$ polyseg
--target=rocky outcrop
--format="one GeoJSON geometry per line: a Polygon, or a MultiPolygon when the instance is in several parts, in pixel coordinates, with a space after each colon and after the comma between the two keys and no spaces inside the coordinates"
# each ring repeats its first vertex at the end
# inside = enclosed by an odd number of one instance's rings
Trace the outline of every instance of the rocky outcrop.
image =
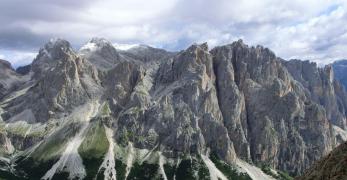
{"type": "Polygon", "coordinates": [[[347,80],[346,76],[347,64],[347,60],[343,59],[345,60],[339,60],[332,63],[331,66],[333,67],[334,73],[334,77],[341,82],[341,83],[345,88],[346,90],[347,86],[347,80]]]}
{"type": "Polygon", "coordinates": [[[27,118],[34,116],[33,120],[30,122],[46,122],[48,119],[53,117],[58,118],[67,113],[75,106],[83,104],[89,99],[99,95],[99,82],[98,71],[87,61],[76,54],[72,49],[68,41],[57,39],[56,40],[52,40],[44,46],[34,60],[31,68],[33,73],[32,80],[22,88],[26,89],[25,93],[7,104],[3,109],[7,112],[2,116],[6,120],[16,121],[15,115],[25,113],[27,118]]]}
{"type": "Polygon", "coordinates": [[[347,129],[346,115],[346,111],[347,107],[346,104],[347,100],[346,98],[346,94],[339,82],[334,79],[334,74],[333,69],[329,64],[323,68],[318,68],[316,63],[312,63],[308,61],[292,60],[290,61],[283,61],[288,70],[294,78],[302,84],[306,90],[306,96],[310,97],[314,102],[323,106],[326,112],[327,118],[334,124],[344,129],[347,129]]]}
{"type": "MultiPolygon", "coordinates": [[[[118,88],[129,92],[130,86],[130,94],[122,93],[116,93],[115,95],[123,94],[128,99],[126,104],[122,105],[125,109],[119,113],[117,124],[114,125],[118,130],[116,134],[119,143],[126,139],[135,143],[135,146],[148,149],[153,149],[159,145],[164,154],[169,157],[175,157],[185,154],[195,154],[206,153],[209,148],[215,152],[228,162],[233,162],[236,158],[232,143],[228,137],[227,130],[223,125],[221,113],[218,107],[216,92],[214,85],[214,78],[212,62],[212,57],[209,52],[206,45],[193,45],[185,51],[179,53],[171,59],[166,61],[160,66],[158,71],[151,77],[154,81],[152,87],[147,87],[145,83],[147,76],[146,71],[137,70],[135,78],[129,78],[123,75],[127,80],[118,83],[118,88]]],[[[122,65],[121,69],[117,70],[118,73],[131,75],[134,74],[131,66],[126,66],[122,65]],[[126,69],[130,69],[128,73],[122,72],[126,69]]],[[[117,98],[115,102],[120,102],[117,98]]]]}
{"type": "Polygon", "coordinates": [[[105,70],[109,69],[115,66],[118,62],[123,61],[124,61],[124,57],[122,57],[110,42],[102,38],[93,38],[79,50],[79,54],[80,56],[85,58],[96,67],[100,69],[105,70]]]}
{"type": "Polygon", "coordinates": [[[290,74],[280,60],[270,50],[260,46],[254,47],[248,47],[241,40],[230,45],[214,48],[211,53],[214,55],[215,68],[219,74],[217,84],[220,106],[224,111],[223,115],[225,124],[229,131],[230,136],[234,137],[233,142],[238,145],[237,154],[247,159],[251,158],[256,163],[264,163],[276,168],[281,169],[294,174],[299,173],[320,157],[330,151],[333,146],[329,123],[325,113],[324,108],[321,107],[305,95],[305,90],[290,74]]]}
{"type": "Polygon", "coordinates": [[[139,45],[134,47],[133,47],[126,51],[121,51],[120,53],[124,55],[133,59],[139,60],[146,63],[153,61],[164,61],[176,54],[173,52],[169,52],[165,50],[151,47],[152,46],[143,45],[139,45]]]}
{"type": "Polygon", "coordinates": [[[0,100],[6,95],[17,87],[21,81],[21,79],[20,75],[17,74],[11,66],[11,65],[8,61],[2,60],[0,58],[0,100]]]}

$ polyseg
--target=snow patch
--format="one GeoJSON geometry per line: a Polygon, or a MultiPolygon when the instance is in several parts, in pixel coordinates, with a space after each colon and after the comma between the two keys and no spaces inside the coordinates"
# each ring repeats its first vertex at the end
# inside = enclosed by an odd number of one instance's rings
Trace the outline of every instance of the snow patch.
{"type": "Polygon", "coordinates": [[[85,51],[93,52],[97,50],[98,48],[98,47],[95,43],[91,42],[89,42],[80,48],[80,52],[85,51]]]}
{"type": "Polygon", "coordinates": [[[224,180],[228,180],[228,179],[215,165],[209,158],[208,156],[202,155],[201,156],[202,160],[203,160],[207,167],[209,171],[210,177],[211,180],[220,180],[218,179],[224,180]]]}

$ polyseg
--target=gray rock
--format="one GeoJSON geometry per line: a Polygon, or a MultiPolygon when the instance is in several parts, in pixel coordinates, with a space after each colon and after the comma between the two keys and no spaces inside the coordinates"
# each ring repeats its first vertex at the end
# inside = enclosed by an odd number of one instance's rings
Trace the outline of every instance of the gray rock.
{"type": "Polygon", "coordinates": [[[6,95],[17,88],[21,82],[21,78],[20,75],[15,72],[11,65],[8,61],[2,60],[0,58],[0,100],[6,95]]]}
{"type": "MultiPolygon", "coordinates": [[[[188,154],[195,155],[213,153],[219,158],[230,164],[235,163],[238,157],[256,165],[267,165],[293,174],[300,174],[314,162],[331,150],[336,144],[330,123],[346,128],[345,108],[347,104],[346,92],[333,77],[331,67],[319,68],[313,64],[296,60],[287,62],[277,57],[269,49],[259,46],[250,48],[241,41],[209,50],[206,43],[199,45],[195,44],[180,52],[174,53],[145,46],[134,48],[127,51],[117,51],[107,40],[94,38],[76,54],[67,41],[59,39],[48,43],[41,50],[31,66],[32,79],[21,86],[19,90],[28,89],[21,95],[8,100],[3,107],[3,118],[6,123],[27,117],[26,121],[30,123],[40,122],[46,124],[51,121],[58,122],[63,117],[71,113],[74,108],[84,104],[91,100],[107,104],[110,112],[100,120],[114,131],[113,137],[118,145],[125,147],[131,142],[135,148],[161,151],[165,157],[176,159],[188,154]]],[[[10,136],[17,148],[23,150],[42,138],[25,140],[29,142],[21,143],[20,137],[10,136]]]]}

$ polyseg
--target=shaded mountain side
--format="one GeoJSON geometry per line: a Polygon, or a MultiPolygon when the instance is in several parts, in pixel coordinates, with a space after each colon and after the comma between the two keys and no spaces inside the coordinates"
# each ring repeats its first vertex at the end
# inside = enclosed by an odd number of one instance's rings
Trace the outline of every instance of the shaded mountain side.
{"type": "Polygon", "coordinates": [[[111,177],[114,172],[123,171],[122,177],[132,177],[145,172],[158,174],[169,176],[166,172],[177,173],[179,164],[184,160],[195,159],[185,163],[182,171],[190,168],[196,180],[206,176],[206,165],[210,176],[223,179],[234,172],[227,172],[233,167],[253,177],[264,176],[255,166],[281,170],[294,175],[300,174],[314,162],[330,152],[344,137],[346,93],[339,82],[332,80],[330,67],[323,69],[309,64],[311,71],[302,71],[305,62],[297,61],[285,62],[268,49],[261,46],[249,47],[240,40],[231,44],[209,49],[207,44],[195,44],[186,49],[176,53],[149,47],[138,47],[125,51],[118,51],[106,39],[94,38],[76,53],[68,41],[60,39],[53,40],[44,45],[31,65],[30,79],[13,91],[6,92],[5,97],[0,103],[1,127],[1,155],[11,163],[19,165],[11,172],[31,176],[37,171],[36,178],[51,178],[55,176],[74,178],[85,178],[103,168],[104,174],[111,177]],[[121,169],[117,169],[117,161],[121,161],[121,169]],[[165,164],[170,165],[169,170],[165,171],[165,164]],[[337,140],[337,129],[341,135],[337,140]],[[101,141],[94,141],[93,137],[97,137],[101,141]],[[31,170],[32,161],[36,163],[31,170]],[[97,142],[104,144],[100,147],[97,142]],[[152,152],[158,153],[152,156],[152,152]]]}
{"type": "Polygon", "coordinates": [[[341,82],[341,83],[345,88],[346,90],[347,86],[347,60],[340,60],[336,61],[331,64],[334,70],[334,74],[335,78],[341,82]]]}
{"type": "Polygon", "coordinates": [[[18,88],[30,79],[30,75],[25,76],[16,72],[8,61],[0,59],[0,101],[5,96],[18,88]]]}
{"type": "Polygon", "coordinates": [[[327,179],[332,180],[338,180],[347,179],[347,142],[344,143],[340,145],[327,155],[317,162],[314,163],[309,169],[305,171],[303,175],[295,179],[302,180],[323,180],[327,179]]]}
{"type": "Polygon", "coordinates": [[[27,75],[31,70],[31,64],[28,65],[22,66],[21,66],[16,69],[16,72],[19,74],[23,75],[27,75]]]}

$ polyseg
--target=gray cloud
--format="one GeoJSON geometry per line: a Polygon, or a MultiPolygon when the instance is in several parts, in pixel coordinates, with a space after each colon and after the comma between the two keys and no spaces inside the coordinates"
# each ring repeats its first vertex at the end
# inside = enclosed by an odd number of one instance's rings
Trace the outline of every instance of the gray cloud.
{"type": "Polygon", "coordinates": [[[30,29],[23,27],[4,27],[0,29],[0,46],[2,49],[29,50],[34,50],[36,46],[37,47],[41,46],[47,39],[48,38],[41,35],[33,33],[30,29]]]}
{"type": "Polygon", "coordinates": [[[84,0],[61,0],[57,1],[37,0],[28,1],[24,0],[1,0],[0,5],[0,56],[8,59],[17,64],[21,62],[20,57],[26,57],[25,61],[39,49],[50,37],[61,37],[67,39],[77,48],[94,36],[104,37],[116,43],[143,43],[174,50],[183,49],[195,42],[207,42],[212,46],[228,43],[243,37],[245,42],[254,45],[260,44],[269,47],[280,56],[284,58],[295,58],[308,59],[322,63],[327,63],[339,58],[346,58],[347,54],[345,50],[347,42],[347,8],[345,0],[307,0],[303,2],[299,0],[265,0],[261,1],[255,0],[242,1],[234,0],[193,0],[189,1],[179,0],[129,0],[125,1],[117,0],[98,0],[94,1],[84,0]],[[18,55],[22,52],[23,56],[18,55]]]}

